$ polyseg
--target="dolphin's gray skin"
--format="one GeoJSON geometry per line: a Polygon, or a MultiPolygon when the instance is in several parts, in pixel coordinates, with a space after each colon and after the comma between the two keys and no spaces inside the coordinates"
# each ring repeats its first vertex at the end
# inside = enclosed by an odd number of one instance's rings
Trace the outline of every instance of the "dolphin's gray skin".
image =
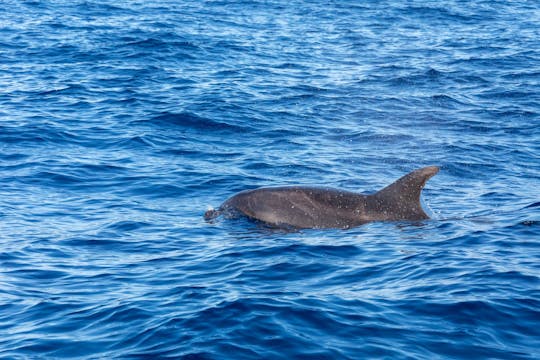
{"type": "Polygon", "coordinates": [[[436,174],[440,169],[435,166],[429,166],[409,173],[390,185],[372,195],[364,195],[351,192],[327,188],[292,186],[262,188],[240,192],[227,200],[216,210],[210,210],[205,213],[205,220],[211,220],[223,213],[226,217],[234,217],[238,215],[244,215],[252,219],[261,221],[273,226],[299,228],[348,228],[374,221],[421,220],[429,218],[423,210],[420,203],[420,194],[427,180],[436,174]]]}

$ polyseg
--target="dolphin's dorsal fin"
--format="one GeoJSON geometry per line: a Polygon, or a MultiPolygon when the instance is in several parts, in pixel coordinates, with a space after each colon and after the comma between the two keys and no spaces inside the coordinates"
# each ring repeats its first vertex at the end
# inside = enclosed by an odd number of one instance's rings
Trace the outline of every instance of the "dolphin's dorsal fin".
{"type": "Polygon", "coordinates": [[[408,220],[417,220],[429,218],[423,210],[420,203],[420,198],[421,192],[426,182],[439,171],[439,167],[435,166],[429,166],[411,172],[373,195],[379,210],[387,210],[391,211],[401,219],[408,220]]]}

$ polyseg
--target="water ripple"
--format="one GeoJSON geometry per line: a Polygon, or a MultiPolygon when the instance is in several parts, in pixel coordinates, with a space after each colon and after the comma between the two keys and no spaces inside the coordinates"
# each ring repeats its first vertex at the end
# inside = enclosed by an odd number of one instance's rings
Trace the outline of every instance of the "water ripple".
{"type": "Polygon", "coordinates": [[[240,1],[182,2],[160,1],[123,3],[42,1],[4,2],[0,18],[0,349],[1,358],[130,358],[247,359],[470,358],[539,359],[539,244],[540,127],[538,3],[493,1],[404,2],[240,1]],[[201,215],[238,191],[261,186],[303,184],[337,187],[368,193],[382,188],[413,168],[437,164],[442,171],[427,184],[422,197],[433,218],[419,223],[373,223],[349,230],[283,230],[242,219],[205,222],[201,215]]]}

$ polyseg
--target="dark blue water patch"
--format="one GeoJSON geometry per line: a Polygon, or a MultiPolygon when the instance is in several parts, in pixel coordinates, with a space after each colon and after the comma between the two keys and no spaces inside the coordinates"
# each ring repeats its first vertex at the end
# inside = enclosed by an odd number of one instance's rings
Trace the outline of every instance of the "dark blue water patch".
{"type": "Polygon", "coordinates": [[[461,108],[466,104],[464,104],[460,101],[450,96],[442,94],[438,94],[440,95],[436,95],[432,96],[432,101],[434,102],[434,106],[436,107],[440,107],[448,109],[456,109],[461,108]]]}
{"type": "Polygon", "coordinates": [[[540,202],[536,202],[534,203],[533,203],[529,205],[528,205],[524,208],[533,208],[538,207],[540,206],[540,202]]]}
{"type": "Polygon", "coordinates": [[[159,38],[153,37],[146,37],[150,35],[144,32],[140,34],[132,34],[122,39],[123,43],[122,45],[111,50],[116,52],[120,55],[126,56],[126,58],[133,60],[146,57],[160,61],[172,57],[177,61],[196,60],[196,55],[201,53],[202,49],[192,42],[177,36],[176,34],[168,33],[159,34],[159,38]]]}
{"type": "Polygon", "coordinates": [[[120,221],[112,224],[107,227],[109,229],[115,231],[123,232],[137,230],[151,225],[148,223],[136,221],[120,221]]]}
{"type": "Polygon", "coordinates": [[[149,120],[140,120],[139,123],[150,123],[159,126],[170,126],[203,131],[218,131],[222,132],[227,131],[233,132],[238,131],[246,131],[246,129],[232,124],[228,124],[224,122],[214,120],[200,117],[189,113],[169,113],[167,112],[154,117],[149,120]]]}
{"type": "Polygon", "coordinates": [[[19,278],[37,280],[49,280],[54,281],[66,276],[67,274],[64,272],[59,271],[43,270],[39,270],[33,271],[29,270],[25,270],[19,269],[21,270],[17,270],[17,277],[19,278]]]}

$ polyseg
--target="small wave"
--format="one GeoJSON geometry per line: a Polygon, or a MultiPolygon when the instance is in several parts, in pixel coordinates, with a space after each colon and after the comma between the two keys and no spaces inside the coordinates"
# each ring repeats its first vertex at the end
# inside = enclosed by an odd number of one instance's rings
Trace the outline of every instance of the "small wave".
{"type": "Polygon", "coordinates": [[[69,276],[67,272],[57,270],[45,269],[35,269],[21,268],[16,270],[16,277],[21,278],[32,280],[33,279],[54,281],[65,277],[69,276]]]}
{"type": "Polygon", "coordinates": [[[438,94],[440,95],[435,95],[431,97],[431,98],[434,103],[434,105],[442,107],[449,109],[457,109],[462,107],[466,105],[466,104],[451,96],[444,94],[438,94]]]}
{"type": "Polygon", "coordinates": [[[41,171],[27,179],[33,182],[44,183],[57,186],[62,186],[66,185],[79,184],[85,182],[84,177],[68,174],[52,171],[41,171]]]}
{"type": "Polygon", "coordinates": [[[389,81],[395,85],[399,86],[404,85],[422,85],[427,83],[431,84],[431,83],[440,81],[447,76],[442,72],[432,68],[431,68],[423,72],[417,72],[409,74],[404,76],[400,76],[389,79],[389,81]]]}
{"type": "Polygon", "coordinates": [[[142,124],[148,124],[161,127],[176,127],[188,129],[224,132],[244,132],[248,129],[236,125],[221,121],[218,121],[202,117],[189,113],[175,113],[166,112],[147,120],[141,120],[135,121],[135,123],[142,124]]]}
{"type": "Polygon", "coordinates": [[[59,244],[75,248],[82,247],[87,247],[91,249],[98,247],[105,249],[116,248],[120,248],[124,246],[128,246],[131,244],[131,240],[121,239],[117,239],[113,238],[118,235],[113,233],[112,235],[110,231],[108,232],[99,233],[93,237],[89,236],[76,236],[67,238],[60,241],[59,240],[59,244]]]}
{"type": "Polygon", "coordinates": [[[106,147],[114,147],[127,149],[142,148],[154,148],[155,146],[151,140],[149,136],[143,135],[138,135],[130,137],[117,139],[109,141],[106,147]]]}
{"type": "Polygon", "coordinates": [[[167,45],[167,43],[166,42],[159,39],[153,38],[147,38],[149,39],[139,40],[134,41],[126,44],[128,46],[136,46],[146,48],[159,48],[159,47],[167,45]]]}
{"type": "Polygon", "coordinates": [[[524,209],[527,208],[531,208],[540,207],[540,202],[537,202],[533,203],[524,207],[524,209]]]}
{"type": "Polygon", "coordinates": [[[125,220],[123,221],[119,221],[111,224],[107,226],[107,229],[124,232],[125,231],[132,231],[140,229],[152,225],[146,222],[134,221],[125,220]]]}

